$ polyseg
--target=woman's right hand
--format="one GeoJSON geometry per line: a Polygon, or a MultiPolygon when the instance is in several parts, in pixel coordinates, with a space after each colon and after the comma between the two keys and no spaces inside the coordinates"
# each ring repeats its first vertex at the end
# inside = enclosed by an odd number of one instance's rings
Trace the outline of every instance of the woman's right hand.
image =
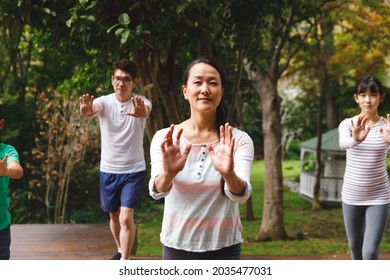
{"type": "Polygon", "coordinates": [[[359,115],[357,119],[356,126],[353,121],[354,120],[351,120],[352,134],[353,139],[357,142],[360,143],[364,141],[370,130],[370,128],[366,123],[368,119],[368,117],[364,115],[359,115]]]}
{"type": "Polygon", "coordinates": [[[174,140],[173,138],[173,133],[175,126],[172,124],[169,129],[160,146],[161,150],[162,156],[163,169],[166,176],[172,178],[172,179],[183,169],[192,146],[189,143],[184,150],[181,154],[180,147],[180,138],[184,129],[180,128],[174,140]]]}

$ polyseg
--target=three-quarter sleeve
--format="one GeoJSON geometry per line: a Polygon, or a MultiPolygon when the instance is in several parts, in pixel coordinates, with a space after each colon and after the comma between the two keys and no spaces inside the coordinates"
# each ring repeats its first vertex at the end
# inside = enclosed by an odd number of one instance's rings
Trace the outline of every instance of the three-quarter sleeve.
{"type": "Polygon", "coordinates": [[[339,145],[341,149],[345,150],[353,147],[357,145],[359,143],[355,141],[352,136],[352,131],[351,122],[354,121],[352,118],[350,118],[343,120],[340,124],[338,129],[339,131],[339,145]]]}
{"type": "Polygon", "coordinates": [[[156,177],[163,171],[162,160],[162,155],[160,145],[164,137],[168,130],[168,128],[157,131],[152,139],[150,147],[151,167],[151,175],[148,186],[149,190],[149,194],[153,199],[158,200],[164,197],[169,194],[169,190],[168,192],[157,192],[154,187],[154,182],[156,177]]]}
{"type": "Polygon", "coordinates": [[[233,131],[233,135],[236,141],[236,146],[234,154],[234,169],[237,176],[243,181],[244,187],[244,192],[239,195],[234,194],[230,192],[227,185],[224,187],[226,195],[233,201],[239,203],[244,203],[250,196],[252,192],[252,187],[250,179],[251,177],[251,169],[254,157],[254,147],[253,142],[249,135],[242,131],[235,129],[233,131]]]}

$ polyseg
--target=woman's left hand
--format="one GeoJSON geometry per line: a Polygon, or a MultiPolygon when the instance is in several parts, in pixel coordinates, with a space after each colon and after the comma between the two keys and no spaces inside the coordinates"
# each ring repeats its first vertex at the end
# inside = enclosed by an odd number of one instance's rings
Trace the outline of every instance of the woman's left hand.
{"type": "Polygon", "coordinates": [[[389,144],[390,144],[390,114],[387,114],[387,121],[385,118],[381,117],[381,119],[383,123],[384,124],[382,128],[380,128],[380,133],[381,133],[384,140],[386,142],[389,144]]]}
{"type": "Polygon", "coordinates": [[[208,143],[208,148],[214,168],[224,177],[232,173],[234,168],[233,153],[234,150],[235,140],[232,135],[232,127],[227,122],[225,125],[220,127],[220,141],[218,150],[215,154],[214,148],[208,143]]]}

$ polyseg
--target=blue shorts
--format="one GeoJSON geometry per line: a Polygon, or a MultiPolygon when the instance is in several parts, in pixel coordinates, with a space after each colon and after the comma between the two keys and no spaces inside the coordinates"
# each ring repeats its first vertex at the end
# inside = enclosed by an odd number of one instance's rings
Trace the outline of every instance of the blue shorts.
{"type": "Polygon", "coordinates": [[[101,208],[104,212],[108,213],[117,212],[119,209],[119,207],[125,207],[135,209],[140,208],[141,204],[141,190],[146,171],[141,171],[133,173],[125,174],[114,174],[110,173],[100,172],[100,192],[101,208]]]}
{"type": "Polygon", "coordinates": [[[0,260],[9,260],[10,258],[10,247],[11,241],[10,226],[9,226],[1,230],[0,231],[0,260]]]}

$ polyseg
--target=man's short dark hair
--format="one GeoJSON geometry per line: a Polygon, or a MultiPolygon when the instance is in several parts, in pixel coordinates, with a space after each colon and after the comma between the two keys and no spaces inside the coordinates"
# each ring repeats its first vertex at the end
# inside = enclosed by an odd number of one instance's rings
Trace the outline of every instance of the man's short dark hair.
{"type": "Polygon", "coordinates": [[[114,75],[116,71],[117,70],[119,69],[130,74],[132,79],[138,77],[138,72],[136,64],[128,59],[122,59],[112,64],[112,75],[114,75]]]}

